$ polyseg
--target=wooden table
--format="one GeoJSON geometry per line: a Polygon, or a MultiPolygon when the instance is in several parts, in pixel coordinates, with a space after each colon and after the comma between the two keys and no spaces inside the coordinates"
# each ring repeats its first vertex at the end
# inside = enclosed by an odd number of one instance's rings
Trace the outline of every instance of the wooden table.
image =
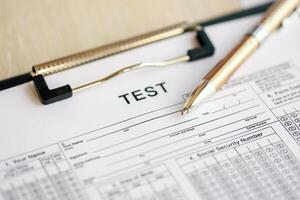
{"type": "Polygon", "coordinates": [[[7,78],[22,73],[30,71],[32,65],[101,45],[140,34],[182,21],[198,21],[218,16],[239,9],[240,5],[240,0],[216,0],[212,1],[204,0],[96,0],[29,0],[24,1],[14,0],[2,0],[0,8],[0,79],[7,78]]]}

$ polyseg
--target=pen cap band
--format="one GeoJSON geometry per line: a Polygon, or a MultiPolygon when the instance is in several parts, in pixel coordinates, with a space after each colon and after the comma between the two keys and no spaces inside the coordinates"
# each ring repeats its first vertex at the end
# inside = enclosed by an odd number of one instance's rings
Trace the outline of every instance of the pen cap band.
{"type": "Polygon", "coordinates": [[[257,40],[261,43],[274,31],[280,27],[284,19],[291,15],[296,8],[300,5],[300,0],[280,0],[276,2],[272,6],[267,12],[265,16],[263,17],[258,26],[255,27],[255,29],[252,34],[257,40]]]}

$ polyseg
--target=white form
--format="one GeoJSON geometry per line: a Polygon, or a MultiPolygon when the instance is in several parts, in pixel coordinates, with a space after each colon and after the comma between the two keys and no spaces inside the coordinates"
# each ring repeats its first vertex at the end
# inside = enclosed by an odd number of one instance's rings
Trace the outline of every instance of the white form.
{"type": "MultiPolygon", "coordinates": [[[[70,99],[47,106],[41,105],[35,94],[32,83],[25,84],[0,93],[1,118],[0,123],[0,200],[74,200],[95,199],[111,200],[226,199],[300,199],[300,66],[299,45],[300,22],[296,22],[274,34],[236,74],[221,91],[196,111],[182,117],[179,112],[187,95],[210,68],[234,45],[237,40],[255,24],[257,17],[250,17],[209,27],[207,31],[216,47],[217,51],[213,57],[196,62],[176,65],[160,69],[143,70],[124,75],[96,88],[77,94],[70,99]]],[[[189,34],[88,64],[87,66],[47,77],[48,81],[53,85],[66,84],[68,80],[73,80],[74,85],[84,82],[86,78],[95,79],[122,65],[148,60],[153,61],[182,54],[194,36],[189,34]]]]}

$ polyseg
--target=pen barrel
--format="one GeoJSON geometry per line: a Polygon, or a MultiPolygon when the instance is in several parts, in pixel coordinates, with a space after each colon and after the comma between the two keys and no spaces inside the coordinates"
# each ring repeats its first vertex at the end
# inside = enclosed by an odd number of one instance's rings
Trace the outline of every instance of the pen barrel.
{"type": "Polygon", "coordinates": [[[279,0],[273,4],[264,16],[257,25],[252,32],[252,34],[260,43],[264,41],[270,34],[280,27],[284,19],[291,15],[294,10],[299,6],[300,2],[300,0],[279,0]]]}
{"type": "Polygon", "coordinates": [[[232,75],[241,65],[258,47],[259,43],[257,39],[250,35],[246,35],[229,53],[229,54],[216,65],[204,78],[204,80],[208,80],[215,86],[216,90],[219,90],[232,75]]]}
{"type": "Polygon", "coordinates": [[[213,84],[216,90],[219,90],[232,75],[250,55],[254,54],[253,53],[266,38],[282,24],[283,20],[291,14],[300,4],[300,0],[279,0],[268,10],[266,14],[261,20],[252,33],[247,35],[231,50],[227,56],[218,63],[203,79],[206,80],[213,84]]]}

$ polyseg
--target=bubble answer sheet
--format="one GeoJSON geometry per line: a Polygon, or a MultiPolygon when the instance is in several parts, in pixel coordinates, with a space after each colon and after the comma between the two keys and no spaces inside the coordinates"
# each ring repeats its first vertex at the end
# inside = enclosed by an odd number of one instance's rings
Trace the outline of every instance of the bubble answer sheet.
{"type": "MultiPolygon", "coordinates": [[[[243,199],[300,199],[300,24],[299,20],[291,20],[268,39],[215,96],[194,112],[181,116],[180,111],[187,96],[203,77],[237,42],[246,33],[252,29],[260,17],[253,16],[207,27],[206,31],[217,49],[213,57],[189,63],[178,64],[163,68],[141,70],[125,74],[97,87],[80,93],[69,99],[46,106],[41,104],[34,89],[33,83],[28,83],[0,92],[1,119],[0,124],[0,200],[146,200],[243,199]]],[[[46,77],[50,87],[60,86],[69,81],[75,86],[103,76],[117,69],[130,64],[147,61],[158,61],[178,56],[195,44],[195,34],[189,33],[90,63],[84,66],[46,77]]]]}

